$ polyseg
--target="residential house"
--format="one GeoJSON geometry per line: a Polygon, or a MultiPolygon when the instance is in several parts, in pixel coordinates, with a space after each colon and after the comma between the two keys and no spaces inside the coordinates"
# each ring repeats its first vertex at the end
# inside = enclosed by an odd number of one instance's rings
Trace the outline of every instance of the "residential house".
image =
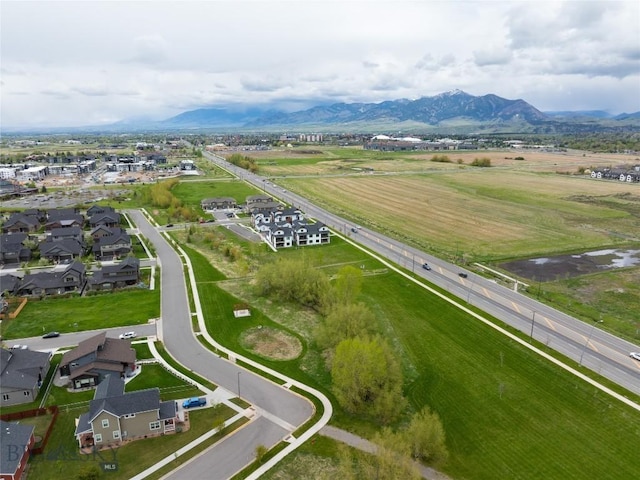
{"type": "Polygon", "coordinates": [[[93,215],[107,213],[115,213],[115,211],[113,207],[108,206],[96,205],[92,205],[92,206],[88,208],[86,213],[88,217],[92,217],[93,215]]]}
{"type": "Polygon", "coordinates": [[[92,229],[100,225],[103,225],[109,227],[120,227],[120,214],[116,212],[105,211],[105,212],[92,215],[89,219],[89,224],[92,229]]]}
{"type": "Polygon", "coordinates": [[[127,233],[121,232],[110,235],[101,236],[94,240],[94,244],[92,247],[92,252],[97,260],[111,260],[128,255],[132,249],[132,244],[130,236],[127,233]]]}
{"type": "Polygon", "coordinates": [[[330,232],[327,226],[319,222],[313,223],[306,221],[303,214],[299,209],[291,208],[281,208],[267,212],[259,212],[252,215],[255,228],[274,249],[296,246],[305,246],[326,244],[330,243],[330,232]]]}
{"type": "Polygon", "coordinates": [[[90,235],[94,242],[98,240],[100,237],[121,234],[126,232],[126,230],[120,227],[108,227],[104,225],[98,225],[90,231],[90,235]]]}
{"type": "Polygon", "coordinates": [[[20,277],[9,274],[5,275],[0,275],[0,296],[2,296],[6,293],[13,295],[15,295],[17,291],[21,281],[20,277]]]}
{"type": "Polygon", "coordinates": [[[31,250],[25,246],[25,242],[29,238],[27,233],[9,233],[0,235],[0,265],[9,264],[17,264],[28,261],[31,257],[31,250]]]}
{"type": "MultiPolygon", "coordinates": [[[[16,294],[23,296],[33,296],[63,294],[74,291],[82,291],[86,282],[86,274],[85,267],[80,261],[75,261],[67,266],[62,272],[39,272],[31,274],[26,274],[22,279],[19,285],[16,294]]],[[[55,244],[60,242],[51,242],[55,244]]]]}
{"type": "Polygon", "coordinates": [[[20,480],[26,467],[32,449],[35,443],[35,438],[34,433],[35,427],[32,425],[24,425],[17,423],[0,420],[0,479],[5,480],[20,480]]]}
{"type": "Polygon", "coordinates": [[[130,340],[106,337],[106,332],[103,332],[79,343],[76,348],[65,353],[62,358],[59,367],[60,375],[68,378],[71,387],[75,389],[93,387],[101,383],[107,375],[112,374],[117,377],[124,377],[133,373],[136,367],[135,363],[136,359],[135,351],[131,347],[130,340]]]}
{"type": "Polygon", "coordinates": [[[35,232],[41,227],[37,217],[32,215],[26,215],[23,213],[13,213],[2,226],[2,233],[30,233],[35,232]]]}
{"type": "Polygon", "coordinates": [[[45,224],[45,231],[50,231],[54,229],[74,227],[82,228],[85,222],[84,217],[80,214],[71,214],[68,216],[56,216],[52,218],[50,217],[45,224]]]}
{"type": "Polygon", "coordinates": [[[124,393],[124,380],[117,375],[107,375],[104,380],[96,389],[93,399],[90,403],[88,412],[81,415],[77,421],[75,435],[81,449],[91,447],[97,448],[106,447],[116,447],[127,441],[174,433],[178,422],[176,402],[172,400],[161,402],[159,388],[154,388],[124,393]]]}
{"type": "Polygon", "coordinates": [[[201,208],[206,211],[207,210],[212,210],[233,208],[237,208],[237,203],[235,199],[231,197],[218,197],[214,198],[209,198],[201,200],[201,208]]]}
{"type": "Polygon", "coordinates": [[[268,212],[282,207],[281,203],[274,200],[271,196],[262,194],[253,195],[246,197],[246,209],[247,213],[252,214],[263,212],[268,212]]]}
{"type": "Polygon", "coordinates": [[[65,238],[57,241],[53,241],[49,238],[39,244],[40,257],[58,263],[71,261],[80,257],[83,255],[85,248],[83,244],[76,240],[71,238],[65,238]]]}
{"type": "Polygon", "coordinates": [[[76,240],[79,244],[84,244],[84,236],[81,225],[67,227],[55,228],[50,229],[48,239],[52,241],[59,241],[67,239],[72,239],[76,240]]]}
{"type": "Polygon", "coordinates": [[[9,350],[1,347],[0,352],[0,392],[1,400],[0,405],[5,406],[29,403],[35,400],[43,381],[47,374],[50,364],[50,353],[17,348],[9,350]]]}
{"type": "Polygon", "coordinates": [[[119,263],[114,265],[105,265],[99,270],[93,272],[93,276],[89,278],[89,288],[92,290],[110,290],[138,284],[140,280],[140,263],[137,258],[129,256],[119,263]]]}

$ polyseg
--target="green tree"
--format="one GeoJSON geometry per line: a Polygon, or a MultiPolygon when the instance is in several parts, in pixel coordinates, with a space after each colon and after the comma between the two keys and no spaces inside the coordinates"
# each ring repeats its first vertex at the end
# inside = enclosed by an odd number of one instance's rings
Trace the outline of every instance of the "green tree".
{"type": "Polygon", "coordinates": [[[335,302],[343,304],[354,302],[358,297],[360,295],[362,283],[362,272],[361,270],[350,265],[343,267],[338,271],[333,290],[333,297],[335,302]]]}
{"type": "Polygon", "coordinates": [[[445,431],[441,421],[437,413],[432,412],[427,405],[421,411],[414,415],[408,427],[404,433],[406,440],[410,446],[411,456],[424,462],[433,465],[440,465],[446,462],[448,456],[448,452],[445,441],[445,431]]]}
{"type": "Polygon", "coordinates": [[[353,338],[344,340],[337,345],[331,370],[335,395],[342,407],[349,412],[374,416],[383,423],[387,423],[395,419],[404,408],[406,403],[401,390],[403,380],[400,365],[393,355],[387,343],[378,338],[370,339],[353,338]]]}
{"type": "Polygon", "coordinates": [[[322,348],[333,348],[344,340],[357,337],[366,338],[373,336],[376,332],[376,318],[372,311],[363,303],[355,304],[337,304],[332,307],[326,317],[317,328],[315,334],[315,338],[318,345],[322,348]]]}
{"type": "Polygon", "coordinates": [[[267,447],[261,444],[257,446],[255,450],[256,460],[258,463],[262,463],[268,451],[267,447]]]}

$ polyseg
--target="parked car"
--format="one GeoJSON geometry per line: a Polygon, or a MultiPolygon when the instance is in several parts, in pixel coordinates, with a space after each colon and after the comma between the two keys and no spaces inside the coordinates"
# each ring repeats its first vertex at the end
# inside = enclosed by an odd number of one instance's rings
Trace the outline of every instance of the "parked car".
{"type": "Polygon", "coordinates": [[[170,223],[166,225],[166,228],[170,228],[174,226],[172,223],[170,223]]]}
{"type": "Polygon", "coordinates": [[[184,401],[182,405],[184,409],[196,407],[200,407],[206,405],[206,398],[193,397],[184,401]]]}
{"type": "Polygon", "coordinates": [[[54,331],[46,333],[42,337],[43,339],[54,338],[59,337],[61,333],[54,331]]]}
{"type": "Polygon", "coordinates": [[[427,270],[431,270],[431,267],[426,263],[425,262],[422,266],[423,269],[427,270]]]}
{"type": "Polygon", "coordinates": [[[131,332],[126,332],[122,334],[119,335],[119,338],[122,339],[129,339],[134,338],[136,337],[136,333],[133,331],[129,331],[131,332]]]}
{"type": "Polygon", "coordinates": [[[461,272],[460,274],[459,272],[459,276],[462,278],[466,278],[469,276],[465,273],[461,272]]]}
{"type": "Polygon", "coordinates": [[[630,355],[630,357],[636,360],[640,361],[640,352],[631,352],[630,355]]]}

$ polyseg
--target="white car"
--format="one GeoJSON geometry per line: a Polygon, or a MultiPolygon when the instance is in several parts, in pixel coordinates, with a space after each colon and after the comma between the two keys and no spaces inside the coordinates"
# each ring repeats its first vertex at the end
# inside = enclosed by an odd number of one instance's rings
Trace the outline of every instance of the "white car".
{"type": "Polygon", "coordinates": [[[630,357],[636,360],[640,361],[640,352],[632,352],[628,355],[630,355],[630,357]]]}
{"type": "Polygon", "coordinates": [[[129,339],[134,338],[136,337],[136,333],[132,331],[131,332],[127,332],[119,335],[119,338],[122,339],[129,339]]]}

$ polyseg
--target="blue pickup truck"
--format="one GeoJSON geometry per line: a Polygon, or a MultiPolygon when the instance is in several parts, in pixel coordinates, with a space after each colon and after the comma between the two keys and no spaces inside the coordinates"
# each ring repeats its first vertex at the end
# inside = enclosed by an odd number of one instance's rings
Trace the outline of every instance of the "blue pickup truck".
{"type": "Polygon", "coordinates": [[[206,398],[193,397],[184,401],[182,405],[184,409],[196,407],[200,407],[206,405],[206,398]]]}

